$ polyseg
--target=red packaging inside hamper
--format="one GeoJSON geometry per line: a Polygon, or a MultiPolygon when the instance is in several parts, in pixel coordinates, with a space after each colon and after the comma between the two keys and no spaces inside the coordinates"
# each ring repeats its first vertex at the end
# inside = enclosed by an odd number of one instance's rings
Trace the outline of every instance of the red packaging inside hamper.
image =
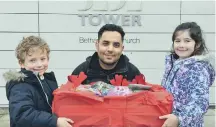
{"type": "MultiPolygon", "coordinates": [[[[68,81],[65,85],[63,85],[58,89],[54,91],[54,98],[52,106],[53,113],[54,113],[59,117],[66,117],[72,119],[74,122],[73,127],[161,127],[165,121],[158,118],[162,115],[170,114],[172,110],[172,105],[173,99],[171,95],[164,89],[159,85],[152,85],[151,89],[135,93],[125,96],[111,96],[99,97],[92,93],[86,92],[78,92],[74,90],[86,77],[82,72],[79,76],[75,77],[69,76],[68,81]]],[[[147,85],[151,85],[149,82],[147,85]]]]}

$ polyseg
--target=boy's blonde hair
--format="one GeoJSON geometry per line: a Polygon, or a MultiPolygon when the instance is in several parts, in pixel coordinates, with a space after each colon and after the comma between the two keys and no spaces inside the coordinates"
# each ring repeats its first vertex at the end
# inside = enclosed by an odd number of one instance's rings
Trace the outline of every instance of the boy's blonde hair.
{"type": "Polygon", "coordinates": [[[15,50],[15,52],[16,56],[20,63],[24,63],[26,56],[29,55],[35,51],[35,47],[36,49],[40,49],[42,52],[46,52],[48,56],[49,59],[49,57],[50,49],[47,43],[41,38],[37,36],[30,36],[26,37],[23,37],[23,39],[18,45],[15,50]]]}

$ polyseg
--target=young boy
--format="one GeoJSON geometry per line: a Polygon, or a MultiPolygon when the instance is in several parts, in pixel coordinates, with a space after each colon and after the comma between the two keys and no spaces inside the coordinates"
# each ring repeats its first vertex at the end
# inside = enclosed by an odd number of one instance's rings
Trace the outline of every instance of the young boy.
{"type": "Polygon", "coordinates": [[[6,91],[7,97],[9,101],[10,127],[72,127],[71,124],[73,121],[67,118],[59,118],[54,114],[52,114],[51,108],[53,97],[52,92],[58,87],[57,82],[55,76],[53,72],[49,73],[44,73],[48,68],[50,50],[48,44],[44,40],[39,37],[34,36],[30,36],[23,39],[19,44],[16,49],[16,56],[19,62],[21,69],[19,72],[11,71],[5,73],[4,76],[7,82],[6,87],[6,91]]]}

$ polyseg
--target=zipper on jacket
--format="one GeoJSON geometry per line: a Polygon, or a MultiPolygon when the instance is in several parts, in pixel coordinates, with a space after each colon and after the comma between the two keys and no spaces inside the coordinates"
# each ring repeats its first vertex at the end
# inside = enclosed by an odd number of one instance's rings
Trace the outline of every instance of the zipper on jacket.
{"type": "MultiPolygon", "coordinates": [[[[171,70],[172,72],[173,66],[173,61],[171,56],[171,67],[170,71],[169,71],[167,76],[166,79],[165,86],[167,84],[169,75],[170,75],[171,70]]],[[[174,73],[173,77],[170,81],[170,83],[171,85],[177,73],[180,68],[180,66],[174,73]]]]}
{"type": "Polygon", "coordinates": [[[172,71],[173,67],[171,67],[171,69],[169,71],[167,77],[166,75],[166,79],[165,86],[167,84],[170,73],[172,71]]]}
{"type": "Polygon", "coordinates": [[[180,68],[178,68],[175,72],[172,79],[171,78],[170,83],[171,85],[177,73],[180,68]]]}
{"type": "Polygon", "coordinates": [[[171,70],[172,72],[173,67],[173,63],[172,54],[171,56],[171,68],[168,73],[166,77],[166,79],[165,86],[167,84],[169,75],[170,75],[171,70]]]}
{"type": "Polygon", "coordinates": [[[48,104],[50,108],[52,108],[49,102],[48,96],[47,95],[44,90],[44,88],[42,84],[40,79],[38,77],[36,73],[35,75],[36,77],[39,82],[41,87],[42,87],[43,92],[46,98],[47,104],[48,104]]]}

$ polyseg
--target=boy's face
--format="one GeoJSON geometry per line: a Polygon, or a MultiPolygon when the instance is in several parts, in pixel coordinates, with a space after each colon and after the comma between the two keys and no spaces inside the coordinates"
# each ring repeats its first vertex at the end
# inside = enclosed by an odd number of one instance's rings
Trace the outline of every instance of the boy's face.
{"type": "Polygon", "coordinates": [[[43,52],[42,50],[37,48],[37,49],[34,48],[32,52],[28,53],[25,58],[24,63],[20,63],[21,68],[26,68],[24,69],[29,70],[34,72],[38,72],[40,76],[43,75],[48,68],[48,66],[49,60],[48,55],[46,51],[43,52]]]}

